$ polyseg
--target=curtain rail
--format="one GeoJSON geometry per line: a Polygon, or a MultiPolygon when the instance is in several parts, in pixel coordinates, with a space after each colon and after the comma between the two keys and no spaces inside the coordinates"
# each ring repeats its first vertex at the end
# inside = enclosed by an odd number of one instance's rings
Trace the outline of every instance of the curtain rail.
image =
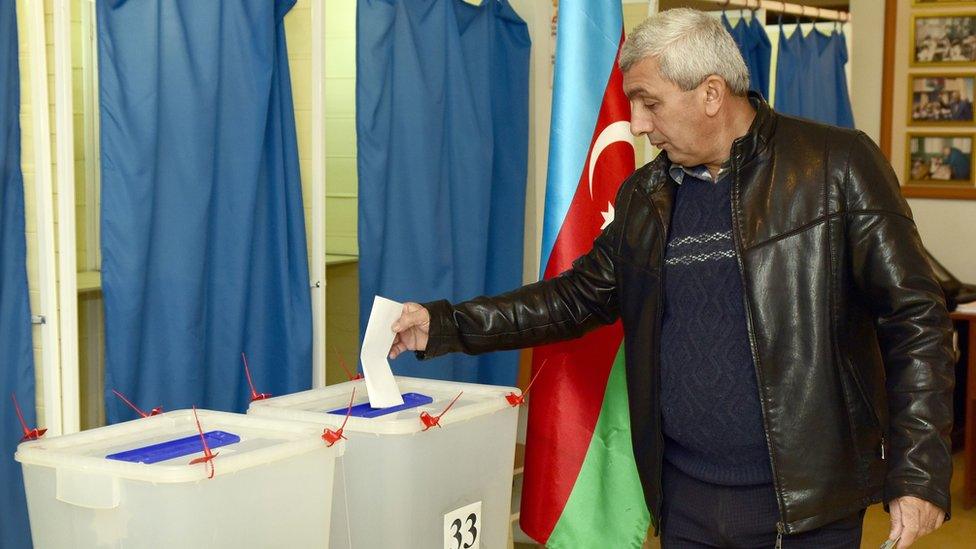
{"type": "Polygon", "coordinates": [[[706,2],[724,7],[737,9],[741,8],[758,9],[763,9],[769,12],[797,15],[803,17],[810,17],[822,20],[846,22],[851,22],[851,16],[849,12],[807,6],[776,0],[700,0],[706,2]]]}

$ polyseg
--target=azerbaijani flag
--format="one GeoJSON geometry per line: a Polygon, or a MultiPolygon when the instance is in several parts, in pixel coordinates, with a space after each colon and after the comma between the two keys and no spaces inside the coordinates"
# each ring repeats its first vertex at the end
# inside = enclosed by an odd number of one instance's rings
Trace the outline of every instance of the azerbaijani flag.
{"type": "MultiPolygon", "coordinates": [[[[584,548],[599,547],[641,547],[651,521],[634,460],[623,353],[623,332],[619,321],[576,340],[537,348],[533,354],[533,370],[538,371],[542,362],[549,362],[531,397],[520,525],[527,534],[550,547],[584,548]]],[[[542,248],[542,276],[547,280],[570,268],[574,259],[589,251],[596,236],[613,219],[613,201],[620,185],[635,169],[633,142],[629,130],[629,108],[616,58],[624,35],[620,0],[562,0],[559,4],[550,147],[542,248]]]]}

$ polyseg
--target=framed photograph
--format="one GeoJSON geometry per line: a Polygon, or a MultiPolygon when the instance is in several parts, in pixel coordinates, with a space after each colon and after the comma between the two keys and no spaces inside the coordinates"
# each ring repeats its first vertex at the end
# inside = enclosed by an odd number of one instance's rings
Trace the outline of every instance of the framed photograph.
{"type": "Polygon", "coordinates": [[[968,74],[924,75],[909,75],[909,90],[911,91],[908,120],[908,125],[972,125],[976,120],[973,109],[974,91],[974,83],[976,83],[976,73],[968,74]]]}
{"type": "Polygon", "coordinates": [[[913,0],[913,5],[919,7],[953,6],[976,6],[976,0],[913,0]]]}
{"type": "Polygon", "coordinates": [[[912,35],[911,66],[976,65],[976,14],[969,15],[953,14],[935,14],[927,15],[913,14],[911,29],[912,35]]]}
{"type": "Polygon", "coordinates": [[[931,185],[973,187],[973,172],[972,167],[974,134],[931,134],[909,133],[907,137],[907,172],[905,180],[907,185],[931,185]]]}

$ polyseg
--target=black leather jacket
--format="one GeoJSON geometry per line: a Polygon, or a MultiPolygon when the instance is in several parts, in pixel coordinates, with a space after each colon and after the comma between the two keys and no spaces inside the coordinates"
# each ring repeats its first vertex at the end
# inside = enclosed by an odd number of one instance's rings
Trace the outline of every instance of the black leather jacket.
{"type": "MultiPolygon", "coordinates": [[[[927,262],[911,214],[888,162],[869,138],[859,133],[780,115],[753,96],[757,115],[748,134],[734,141],[731,154],[733,233],[745,295],[747,323],[780,515],[779,532],[787,534],[809,530],[850,515],[872,503],[907,495],[921,497],[949,512],[951,401],[953,373],[952,327],[941,290],[927,262]]],[[[461,350],[471,354],[532,346],[577,337],[595,327],[622,319],[634,450],[646,500],[658,525],[663,441],[659,409],[659,336],[661,323],[662,269],[675,185],[668,174],[669,161],[663,153],[623,182],[617,197],[615,220],[600,234],[591,250],[562,275],[495,297],[483,297],[453,306],[445,300],[426,304],[432,319],[424,358],[461,350]]]]}

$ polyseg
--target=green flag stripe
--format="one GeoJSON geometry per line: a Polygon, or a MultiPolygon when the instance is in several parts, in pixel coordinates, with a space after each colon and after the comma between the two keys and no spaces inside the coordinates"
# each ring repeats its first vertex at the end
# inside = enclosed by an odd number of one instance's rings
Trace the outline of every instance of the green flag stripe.
{"type": "Polygon", "coordinates": [[[618,548],[641,548],[651,521],[640,482],[633,452],[623,349],[621,345],[611,370],[599,418],[579,475],[564,509],[547,543],[547,547],[580,549],[613,547],[618,548]]]}

